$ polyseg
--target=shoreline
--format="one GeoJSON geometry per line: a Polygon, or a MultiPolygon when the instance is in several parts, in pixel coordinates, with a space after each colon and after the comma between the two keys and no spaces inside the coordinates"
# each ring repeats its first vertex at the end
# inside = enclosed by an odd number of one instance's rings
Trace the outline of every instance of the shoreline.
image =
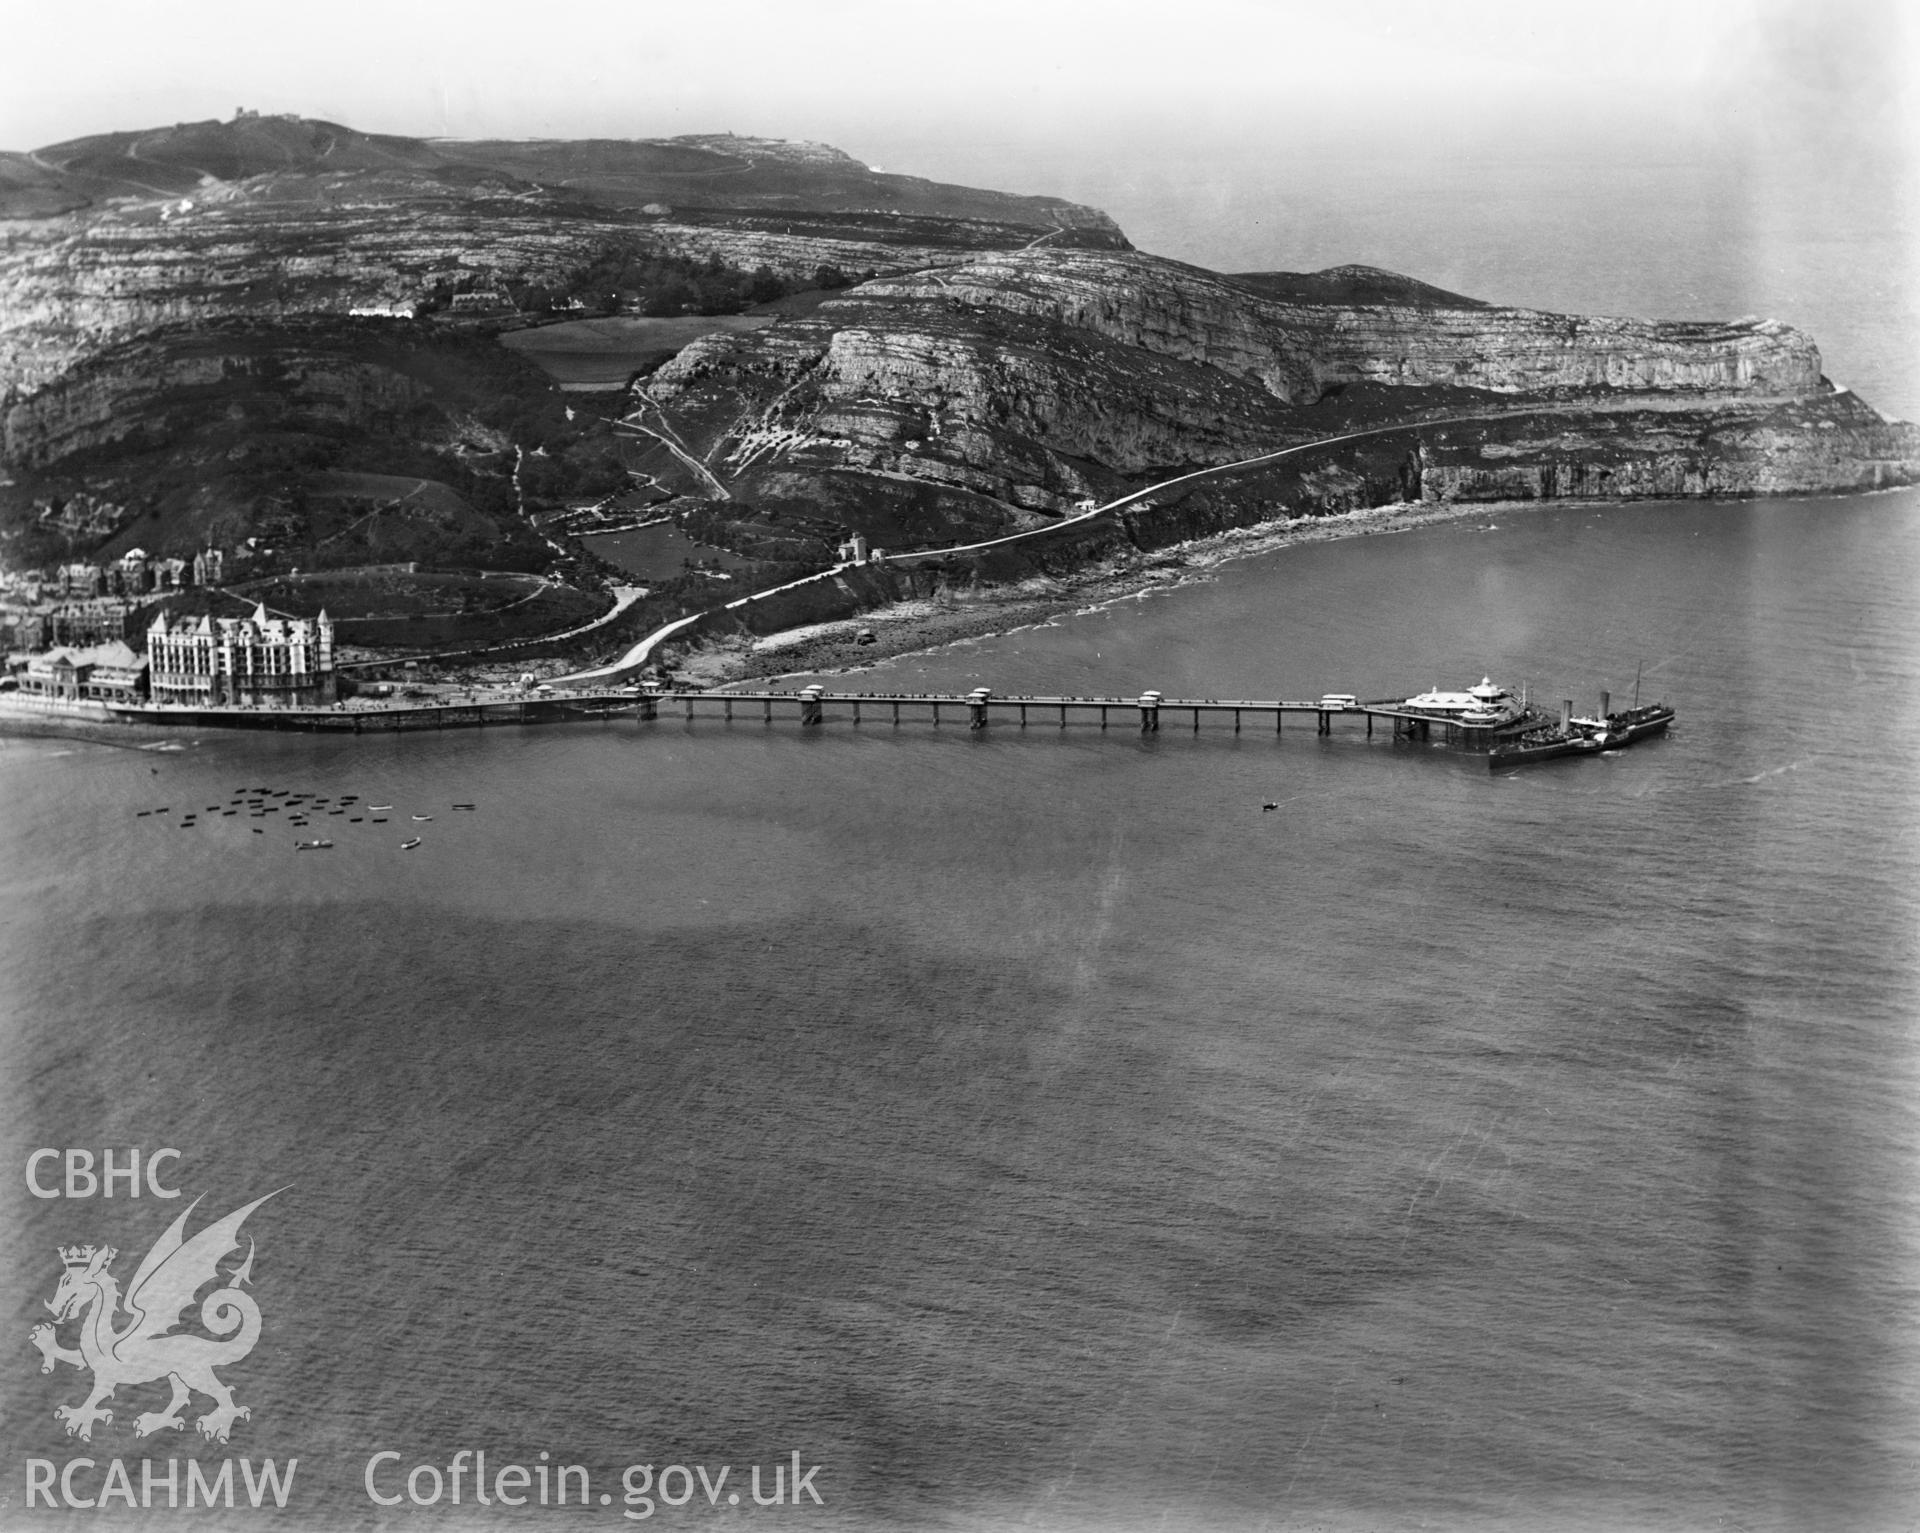
{"type": "MultiPolygon", "coordinates": [[[[1237,529],[1172,545],[1148,554],[1136,552],[1060,577],[1036,577],[1015,585],[903,601],[845,618],[756,636],[738,635],[700,641],[670,666],[676,685],[691,690],[723,691],[755,683],[769,690],[807,678],[856,675],[887,662],[1055,623],[1118,603],[1205,582],[1225,564],[1308,544],[1413,531],[1448,523],[1508,517],[1543,510],[1633,503],[1628,499],[1556,498],[1469,502],[1399,502],[1332,515],[1304,516],[1237,529]]],[[[151,741],[131,748],[153,750],[161,739],[179,740],[181,725],[97,716],[78,706],[32,711],[0,705],[0,734],[127,746],[129,734],[149,735],[151,741]]],[[[194,718],[193,728],[222,728],[225,721],[194,718]]],[[[1866,494],[1907,492],[1911,486],[1886,486],[1866,494]]]]}
{"type": "Polygon", "coordinates": [[[884,662],[1036,627],[1122,601],[1203,582],[1221,565],[1305,544],[1411,531],[1445,523],[1581,503],[1559,499],[1492,502],[1398,503],[1330,516],[1305,516],[1212,535],[1060,577],[1044,577],[971,595],[911,600],[825,623],[802,626],[768,635],[703,641],[671,666],[673,674],[689,685],[714,689],[816,676],[856,674],[884,662]],[[870,643],[857,642],[862,630],[875,635],[870,643]]]}
{"type": "MultiPolygon", "coordinates": [[[[709,691],[823,675],[853,675],[891,660],[1050,624],[1115,603],[1203,582],[1222,564],[1305,544],[1396,532],[1574,502],[1550,501],[1397,503],[1334,515],[1296,517],[1175,544],[1149,554],[1136,553],[1062,577],[1040,577],[1009,587],[990,587],[976,594],[909,600],[842,619],[766,634],[703,641],[671,667],[679,684],[709,691]],[[858,643],[862,631],[872,632],[873,642],[858,643]]],[[[55,738],[154,751],[162,740],[178,740],[182,724],[115,719],[103,707],[71,704],[28,708],[0,706],[0,736],[55,738]],[[148,736],[146,744],[128,741],[128,734],[148,736]]],[[[222,728],[222,722],[199,718],[193,728],[222,728]]]]}
{"type": "Polygon", "coordinates": [[[115,718],[102,709],[97,713],[59,710],[22,708],[13,700],[0,696],[0,739],[55,739],[149,752],[172,752],[184,749],[178,727],[115,718]]]}

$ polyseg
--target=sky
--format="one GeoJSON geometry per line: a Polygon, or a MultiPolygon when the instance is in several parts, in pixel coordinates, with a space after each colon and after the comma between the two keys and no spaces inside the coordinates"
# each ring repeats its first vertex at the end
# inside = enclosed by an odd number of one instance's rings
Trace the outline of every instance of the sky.
{"type": "Polygon", "coordinates": [[[840,141],[857,154],[951,138],[1102,140],[1146,124],[1201,139],[1322,130],[1329,121],[1370,118],[1372,130],[1416,144],[1527,124],[1551,137],[1629,124],[1693,124],[1763,134],[1783,91],[1892,134],[1912,128],[1914,31],[1899,0],[1344,0],[1338,5],[1281,0],[702,0],[585,0],[555,9],[393,0],[333,0],[323,8],[264,7],[251,0],[1,1],[10,46],[0,76],[0,146],[21,151],[90,132],[230,115],[238,105],[331,118],[366,130],[462,137],[635,137],[720,130],[840,141]]]}

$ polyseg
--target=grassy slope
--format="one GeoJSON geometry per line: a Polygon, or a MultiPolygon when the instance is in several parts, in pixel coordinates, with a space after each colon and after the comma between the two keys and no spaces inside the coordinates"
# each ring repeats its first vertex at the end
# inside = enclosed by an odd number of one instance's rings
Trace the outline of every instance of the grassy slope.
{"type": "Polygon", "coordinates": [[[481,334],[422,325],[317,321],[285,326],[239,323],[162,334],[115,349],[83,367],[81,383],[110,387],[125,382],[132,403],[110,423],[117,440],[86,447],[0,487],[0,535],[9,561],[26,566],[63,558],[114,558],[136,544],[151,553],[186,555],[209,542],[232,548],[255,536],[273,547],[282,563],[307,568],[408,560],[504,568],[543,568],[553,552],[520,518],[510,476],[514,444],[548,451],[524,477],[533,496],[546,500],[611,491],[625,483],[609,430],[590,412],[567,421],[565,404],[537,368],[481,334]],[[119,525],[100,536],[74,539],[44,529],[39,512],[79,494],[122,507],[119,525]],[[152,388],[171,369],[192,381],[152,388]]]}
{"type": "Polygon", "coordinates": [[[1050,198],[1023,196],[878,173],[840,153],[723,136],[695,140],[497,141],[432,141],[362,133],[337,123],[291,117],[253,117],[95,135],[0,159],[0,217],[32,218],[117,197],[191,196],[207,177],[224,182],[291,174],[330,178],[358,173],[356,194],[378,193],[364,173],[403,172],[398,189],[422,178],[460,184],[482,178],[512,187],[540,185],[600,208],[637,208],[653,202],[681,209],[757,209],[816,214],[871,210],[1005,223],[1039,233],[1069,223],[1119,237],[1104,215],[1050,198]]]}

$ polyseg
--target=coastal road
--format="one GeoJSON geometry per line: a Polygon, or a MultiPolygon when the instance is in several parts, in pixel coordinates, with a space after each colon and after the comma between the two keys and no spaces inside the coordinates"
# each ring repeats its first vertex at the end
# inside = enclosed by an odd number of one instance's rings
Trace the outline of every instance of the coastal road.
{"type": "MultiPolygon", "coordinates": [[[[1371,437],[1529,415],[1676,408],[1673,404],[1636,395],[1616,400],[1546,404],[1534,402],[1520,408],[1490,410],[1440,417],[1414,418],[1317,439],[1251,457],[1178,475],[1063,519],[1042,526],[973,543],[887,554],[885,563],[895,565],[957,555],[970,555],[1056,534],[1063,529],[1102,518],[1172,488],[1241,472],[1296,455],[1371,437]]],[[[614,663],[554,679],[558,685],[610,680],[644,665],[658,645],[716,612],[741,609],[782,592],[833,579],[854,565],[844,562],[823,571],[676,620],[652,632],[614,663]]],[[[1756,403],[1751,396],[1741,402],[1756,403]]],[[[1701,400],[1689,402],[1697,409],[1701,400]]]]}
{"type": "Polygon", "coordinates": [[[668,623],[650,633],[617,660],[606,665],[549,679],[552,685],[571,685],[612,680],[645,664],[656,646],[717,611],[736,610],[778,594],[829,579],[854,566],[843,562],[821,572],[759,591],[723,604],[718,608],[707,608],[668,623]]]}
{"type": "MultiPolygon", "coordinates": [[[[1294,455],[1350,441],[1414,429],[1465,423],[1490,417],[1486,415],[1467,415],[1408,421],[1318,439],[1260,455],[1175,476],[1061,520],[1043,526],[979,542],[886,555],[888,564],[977,553],[1059,533],[1061,529],[1107,516],[1167,489],[1252,468],[1294,455]]],[[[645,665],[657,646],[717,612],[738,610],[778,594],[833,579],[855,565],[844,561],[828,569],[677,619],[651,632],[613,663],[551,679],[553,685],[571,685],[611,680],[645,665]]]]}
{"type": "Polygon", "coordinates": [[[1431,426],[1442,426],[1489,418],[1486,414],[1410,421],[1327,437],[1260,455],[1179,475],[1061,520],[1039,527],[975,543],[887,555],[887,563],[895,564],[956,554],[970,554],[1010,545],[1041,536],[1056,534],[1061,529],[1093,520],[1139,502],[1169,488],[1270,463],[1289,456],[1358,439],[1431,426]]]}

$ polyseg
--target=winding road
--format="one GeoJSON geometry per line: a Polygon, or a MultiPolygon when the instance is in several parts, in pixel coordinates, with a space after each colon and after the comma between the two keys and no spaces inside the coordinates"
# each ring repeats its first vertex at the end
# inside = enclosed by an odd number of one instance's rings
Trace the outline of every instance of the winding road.
{"type": "MultiPolygon", "coordinates": [[[[1056,522],[979,542],[887,555],[887,564],[896,565],[920,560],[978,553],[1044,536],[1112,514],[1167,489],[1264,465],[1294,455],[1356,440],[1412,430],[1466,423],[1519,412],[1494,412],[1404,421],[1326,437],[1228,463],[1177,475],[1056,522]]],[[[555,686],[611,681],[646,664],[657,646],[714,613],[737,610],[782,593],[832,579],[855,565],[844,561],[825,570],[675,620],[651,632],[613,663],[551,679],[555,686]]]]}
{"type": "MultiPolygon", "coordinates": [[[[1106,516],[1172,488],[1243,471],[1299,454],[1367,438],[1493,420],[1549,414],[1611,414],[1638,411],[1682,411],[1733,403],[1768,406],[1799,395],[1725,394],[1716,392],[1678,398],[1646,393],[1550,402],[1534,399],[1516,407],[1432,417],[1416,417],[1326,437],[1174,476],[1056,522],[978,542],[887,554],[886,563],[894,565],[955,555],[970,555],[1042,537],[1106,516]]],[[[769,588],[673,621],[653,631],[613,663],[554,679],[557,684],[613,680],[646,664],[656,646],[716,612],[737,610],[781,593],[835,578],[854,565],[845,561],[823,571],[769,588]]]]}

